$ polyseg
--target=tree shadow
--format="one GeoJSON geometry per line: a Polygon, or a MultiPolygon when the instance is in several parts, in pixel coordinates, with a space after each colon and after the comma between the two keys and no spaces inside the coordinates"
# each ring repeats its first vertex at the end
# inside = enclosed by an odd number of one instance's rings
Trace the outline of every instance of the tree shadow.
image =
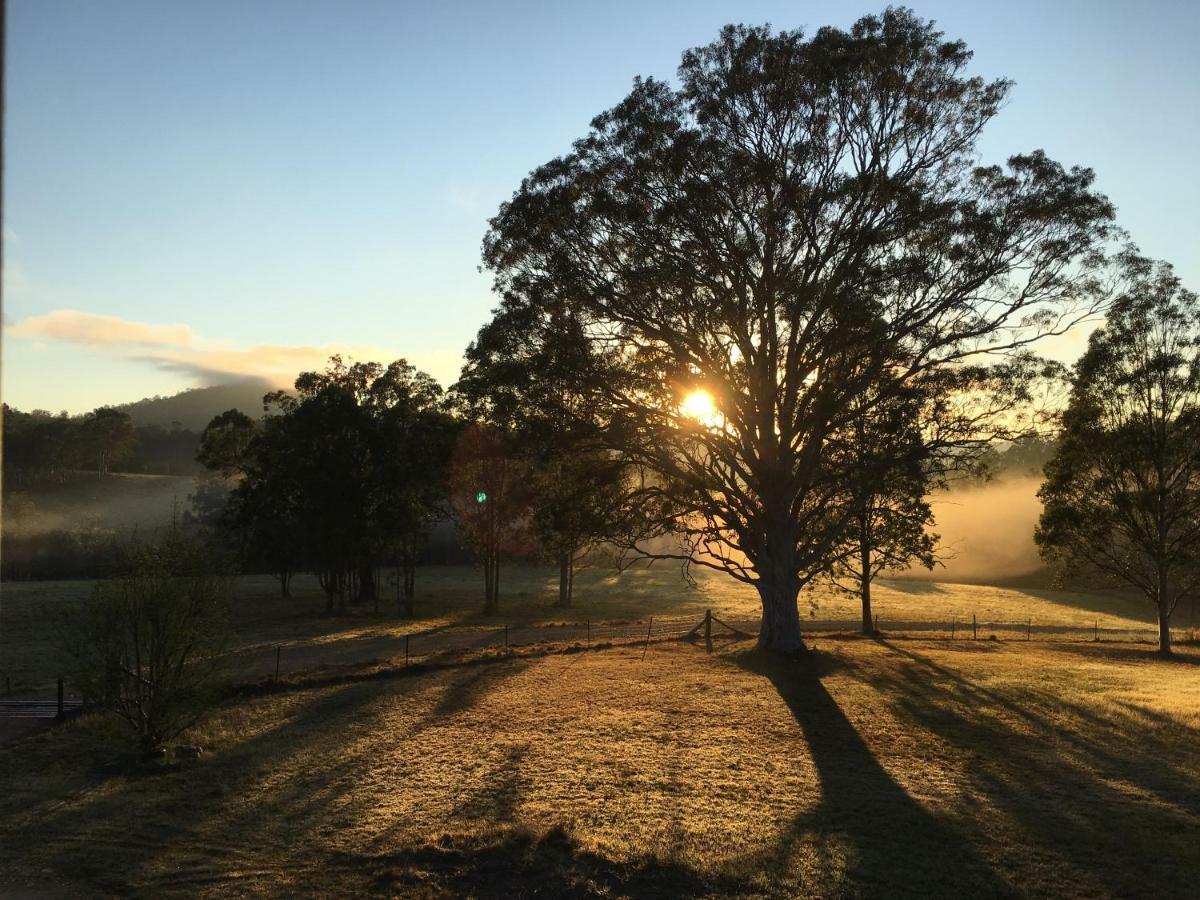
{"type": "Polygon", "coordinates": [[[1142,647],[1115,646],[1099,642],[1065,643],[1056,646],[1056,650],[1087,658],[1111,662],[1156,663],[1183,667],[1200,666],[1200,653],[1196,653],[1187,644],[1181,649],[1177,644],[1172,657],[1162,657],[1157,651],[1157,645],[1149,642],[1142,647]]]}
{"type": "Polygon", "coordinates": [[[523,672],[529,665],[529,660],[515,658],[499,665],[480,665],[466,672],[463,676],[452,680],[427,717],[430,722],[439,722],[447,717],[470,709],[478,704],[496,687],[523,672]]]}
{"type": "Polygon", "coordinates": [[[739,656],[738,664],[768,679],[800,726],[820,781],[821,799],[818,809],[797,818],[778,844],[761,861],[768,866],[781,866],[791,857],[797,844],[817,833],[825,844],[831,838],[846,845],[845,874],[851,893],[872,896],[909,896],[1002,897],[1018,893],[976,853],[971,844],[948,823],[921,806],[887,773],[821,682],[839,663],[824,654],[812,654],[805,660],[783,660],[752,652],[739,656]]]}
{"type": "Polygon", "coordinates": [[[496,898],[541,896],[570,898],[607,897],[667,898],[736,894],[736,887],[705,879],[689,867],[647,856],[619,862],[582,848],[570,833],[558,826],[540,834],[521,828],[507,829],[490,839],[445,836],[432,844],[404,851],[373,856],[350,855],[338,862],[350,867],[364,868],[373,875],[372,891],[397,896],[454,896],[496,898]]]}
{"type": "Polygon", "coordinates": [[[1195,844],[1200,835],[1200,775],[1195,766],[1194,746],[1200,745],[1200,732],[1168,716],[1120,702],[1088,707],[1065,699],[1059,691],[1037,687],[987,688],[920,654],[884,641],[902,662],[874,668],[865,676],[886,697],[903,724],[926,730],[973,759],[960,793],[964,813],[983,811],[993,831],[1003,824],[1012,838],[992,844],[1004,865],[1025,865],[1031,848],[1046,861],[1044,888],[1049,892],[1153,897],[1163,885],[1177,883],[1174,874],[1196,860],[1195,844]]]}

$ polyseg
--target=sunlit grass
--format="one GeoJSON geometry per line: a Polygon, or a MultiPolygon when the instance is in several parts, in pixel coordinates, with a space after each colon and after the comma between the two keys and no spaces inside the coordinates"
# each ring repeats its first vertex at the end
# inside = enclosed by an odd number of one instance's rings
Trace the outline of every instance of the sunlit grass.
{"type": "Polygon", "coordinates": [[[230,702],[187,738],[210,749],[199,762],[152,775],[113,761],[95,722],[79,722],[0,754],[0,845],[30,862],[117,891],[160,896],[380,892],[418,896],[511,894],[513,884],[572,885],[578,894],[900,894],[1177,895],[1179,874],[1200,867],[1200,774],[1194,764],[1200,729],[1200,656],[1188,648],[1181,663],[1161,662],[1130,646],[826,640],[811,665],[774,664],[738,654],[711,655],[682,645],[654,645],[648,655],[622,650],[509,661],[391,679],[294,691],[230,702]]]}
{"type": "MultiPolygon", "coordinates": [[[[240,579],[233,605],[238,645],[244,649],[281,647],[290,652],[306,647],[346,644],[346,654],[353,654],[352,643],[448,628],[493,628],[501,624],[552,624],[575,622],[643,621],[649,617],[702,617],[707,609],[728,620],[755,620],[759,614],[759,601],[754,588],[702,568],[693,568],[694,584],[685,580],[678,564],[662,562],[618,572],[603,564],[584,569],[577,577],[573,609],[556,609],[557,573],[547,568],[512,565],[501,570],[501,612],[493,617],[482,614],[482,578],[474,567],[431,566],[421,570],[417,584],[417,618],[398,617],[393,596],[385,584],[377,616],[370,606],[351,610],[349,615],[324,617],[324,597],[312,576],[296,576],[291,600],[280,599],[275,582],[269,576],[247,576],[240,579]]],[[[876,583],[873,605],[883,631],[895,630],[906,622],[957,623],[959,636],[967,634],[973,614],[979,622],[981,639],[998,630],[1001,637],[1016,636],[1030,620],[1035,627],[1055,626],[1077,628],[1076,639],[1098,627],[1153,638],[1153,613],[1148,603],[1128,594],[950,584],[925,581],[883,580],[876,583]],[[1008,623],[1008,630],[994,628],[994,623],[1008,623]]],[[[16,689],[49,684],[63,667],[54,652],[54,630],[59,612],[89,596],[90,581],[5,583],[0,594],[0,683],[7,674],[16,689]]],[[[801,614],[809,619],[842,621],[852,630],[860,618],[856,596],[816,587],[801,594],[801,614]]],[[[1200,622],[1193,605],[1179,607],[1173,622],[1180,635],[1200,622]]]]}

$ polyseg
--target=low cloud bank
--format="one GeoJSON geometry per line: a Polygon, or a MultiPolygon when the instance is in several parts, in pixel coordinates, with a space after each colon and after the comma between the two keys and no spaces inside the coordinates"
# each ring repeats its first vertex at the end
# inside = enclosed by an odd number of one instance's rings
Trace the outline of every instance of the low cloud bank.
{"type": "MultiPolygon", "coordinates": [[[[245,348],[199,337],[183,324],[149,324],[75,310],[64,309],[22,319],[7,330],[8,337],[73,344],[119,355],[192,378],[200,386],[209,386],[247,377],[263,379],[281,387],[289,386],[299,372],[323,369],[330,355],[338,354],[348,359],[391,362],[398,354],[378,346],[359,346],[336,343],[313,345],[261,344],[245,348]]],[[[427,349],[406,356],[409,362],[446,384],[456,379],[462,356],[457,351],[427,349]]]]}

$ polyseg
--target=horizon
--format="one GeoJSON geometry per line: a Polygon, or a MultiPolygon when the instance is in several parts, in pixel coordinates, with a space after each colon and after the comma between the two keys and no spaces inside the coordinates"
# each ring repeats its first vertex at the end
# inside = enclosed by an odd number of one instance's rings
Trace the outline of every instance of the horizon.
{"type": "MultiPolygon", "coordinates": [[[[727,21],[771,22],[777,30],[848,24],[875,6],[687,3],[625,12],[538,9],[534,4],[501,11],[461,4],[426,12],[367,2],[347,13],[335,4],[170,7],[143,2],[96,4],[15,2],[8,6],[3,397],[11,406],[73,413],[250,377],[284,385],[300,370],[320,368],[331,353],[385,362],[401,356],[449,386],[457,377],[463,351],[496,303],[478,251],[488,220],[531,169],[568,150],[593,116],[622,100],[636,75],[672,79],[682,51],[713,39],[727,21]]],[[[1143,6],[1135,17],[1116,2],[1045,10],[1030,2],[990,12],[927,2],[913,8],[974,51],[973,72],[1016,80],[1012,101],[983,134],[983,162],[1039,147],[1066,164],[1088,165],[1118,209],[1118,221],[1147,254],[1170,261],[1193,289],[1200,281],[1194,208],[1200,200],[1200,177],[1186,160],[1200,124],[1178,113],[1200,103],[1200,62],[1187,48],[1200,34],[1200,12],[1166,2],[1143,6]]],[[[1050,355],[1071,362],[1085,343],[1082,329],[1048,347],[1050,355]]]]}

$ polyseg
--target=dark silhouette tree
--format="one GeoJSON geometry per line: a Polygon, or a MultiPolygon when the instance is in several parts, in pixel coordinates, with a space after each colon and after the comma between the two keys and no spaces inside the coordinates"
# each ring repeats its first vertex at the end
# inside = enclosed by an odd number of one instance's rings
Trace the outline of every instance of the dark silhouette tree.
{"type": "Polygon", "coordinates": [[[830,437],[849,425],[852,398],[868,393],[881,404],[903,391],[924,391],[968,360],[995,359],[1067,327],[1092,308],[1091,279],[1113,210],[1093,189],[1090,170],[1066,169],[1039,151],[1011,157],[1005,166],[977,166],[977,138],[1006,99],[1009,84],[966,75],[970,52],[904,9],[863,18],[848,31],[824,27],[812,37],[754,27],[727,27],[715,42],[684,54],[678,90],[654,79],[638,80],[626,100],[597,117],[572,152],[534,171],[492,221],[483,250],[505,307],[570,312],[592,343],[591,366],[578,379],[590,413],[612,445],[652,475],[637,505],[685,542],[678,554],[755,585],[763,603],[760,646],[786,652],[801,648],[797,592],[827,567],[854,511],[852,483],[862,474],[830,449],[830,437]],[[708,392],[717,408],[705,421],[687,421],[680,404],[699,388],[708,392]]]}
{"type": "Polygon", "coordinates": [[[538,311],[526,307],[503,310],[483,328],[466,353],[467,361],[455,390],[471,418],[506,432],[528,473],[526,484],[532,526],[543,554],[555,562],[559,570],[558,607],[572,605],[575,572],[589,551],[621,534],[629,466],[598,440],[584,405],[588,400],[575,389],[576,374],[589,366],[590,345],[576,322],[565,316],[556,322],[538,323],[529,321],[538,311]]]}
{"type": "Polygon", "coordinates": [[[230,409],[214,417],[201,434],[199,446],[196,452],[196,459],[207,469],[228,477],[237,472],[242,466],[245,455],[255,434],[255,421],[238,409],[230,409]]]}
{"type": "Polygon", "coordinates": [[[1170,617],[1181,599],[1194,596],[1200,581],[1200,298],[1184,289],[1169,265],[1149,261],[1131,250],[1123,255],[1124,290],[1109,309],[1105,326],[1092,334],[1087,351],[1075,366],[1070,402],[1063,416],[1062,434],[1055,454],[1045,468],[1046,480],[1039,493],[1045,505],[1035,536],[1045,556],[1071,566],[1091,568],[1141,591],[1157,611],[1160,653],[1171,655],[1170,617]]]}
{"type": "Polygon", "coordinates": [[[834,436],[834,443],[841,442],[837,451],[850,457],[847,468],[858,469],[863,477],[850,485],[851,507],[845,537],[831,566],[831,579],[836,586],[860,596],[863,635],[875,634],[871,588],[876,577],[884,570],[904,570],[915,563],[933,568],[937,538],[930,530],[934,518],[926,496],[935,482],[940,481],[936,457],[931,454],[927,436],[921,433],[921,416],[913,398],[896,397],[887,405],[873,404],[865,394],[851,400],[854,414],[844,432],[834,436]],[[891,463],[884,468],[873,464],[881,452],[891,463]]]}
{"type": "Polygon", "coordinates": [[[371,471],[371,540],[378,560],[392,564],[395,569],[397,613],[415,616],[415,581],[422,548],[434,521],[447,513],[448,470],[458,424],[449,414],[442,387],[432,378],[401,359],[389,365],[371,384],[366,404],[372,416],[373,449],[371,471]]]}
{"type": "Polygon", "coordinates": [[[136,442],[136,436],[130,415],[111,407],[101,407],[87,415],[81,426],[82,443],[86,454],[95,465],[97,477],[108,475],[112,466],[120,464],[132,451],[136,442]]]}
{"type": "Polygon", "coordinates": [[[452,512],[459,527],[475,552],[484,576],[484,613],[490,615],[499,612],[500,564],[503,556],[525,552],[529,549],[530,512],[527,468],[505,434],[496,428],[485,424],[470,423],[458,434],[450,467],[450,496],[452,512]]]}
{"type": "Polygon", "coordinates": [[[248,441],[243,441],[245,422],[225,413],[210,425],[207,459],[225,469],[235,461],[242,477],[235,491],[230,518],[249,557],[263,563],[278,576],[285,597],[293,574],[303,565],[313,568],[325,593],[327,611],[345,610],[348,602],[380,605],[379,568],[388,563],[400,568],[398,605],[411,615],[419,550],[430,523],[444,508],[447,469],[454,425],[447,412],[439,384],[401,359],[385,367],[375,362],[347,363],[335,355],[324,372],[303,372],[295,381],[295,393],[273,392],[263,399],[268,413],[248,441]]]}

